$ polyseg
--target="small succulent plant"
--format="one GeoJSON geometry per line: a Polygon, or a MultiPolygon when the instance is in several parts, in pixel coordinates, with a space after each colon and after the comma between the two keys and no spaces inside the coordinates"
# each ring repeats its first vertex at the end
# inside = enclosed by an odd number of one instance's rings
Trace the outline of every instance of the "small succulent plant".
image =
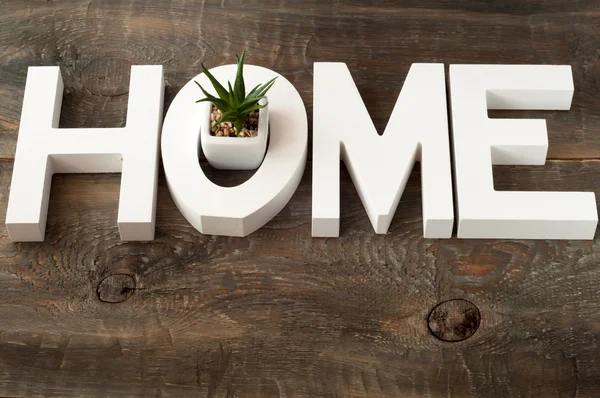
{"type": "Polygon", "coordinates": [[[203,64],[201,65],[203,73],[208,77],[219,97],[216,97],[207,92],[198,82],[195,81],[206,97],[195,102],[210,102],[222,112],[222,117],[214,122],[213,128],[224,122],[231,122],[237,135],[241,132],[248,114],[263,108],[267,105],[259,105],[259,101],[263,99],[275,82],[275,78],[264,84],[256,86],[247,95],[246,92],[243,74],[244,61],[246,50],[244,49],[241,56],[236,55],[237,63],[237,71],[236,78],[233,89],[230,82],[228,82],[229,91],[220,83],[216,79],[203,64]]]}

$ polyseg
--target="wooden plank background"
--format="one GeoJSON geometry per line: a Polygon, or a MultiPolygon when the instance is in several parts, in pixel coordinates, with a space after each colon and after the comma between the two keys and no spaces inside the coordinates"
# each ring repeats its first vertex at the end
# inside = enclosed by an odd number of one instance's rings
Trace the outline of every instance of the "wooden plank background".
{"type": "MultiPolygon", "coordinates": [[[[4,226],[0,226],[0,396],[96,396],[215,397],[494,396],[600,396],[600,248],[599,241],[423,240],[418,166],[413,173],[387,236],[375,235],[345,170],[342,176],[342,222],[340,239],[312,239],[310,235],[310,161],[300,188],[285,209],[269,224],[247,238],[204,237],[191,227],[174,206],[164,180],[160,180],[155,241],[148,243],[121,243],[115,220],[120,179],[118,175],[58,175],[53,178],[46,242],[11,244],[4,226]],[[482,315],[481,327],[470,339],[457,343],[440,342],[428,332],[426,316],[439,301],[464,297],[477,305],[482,315]]],[[[377,127],[382,131],[412,62],[572,64],[576,91],[571,112],[493,112],[491,116],[547,118],[550,144],[549,161],[545,167],[496,167],[495,187],[508,190],[576,190],[600,192],[600,2],[596,0],[408,0],[404,1],[176,0],[137,1],[133,0],[0,0],[0,220],[5,218],[27,66],[59,64],[66,85],[60,127],[113,127],[125,124],[130,65],[163,64],[166,70],[166,108],[181,87],[198,73],[201,61],[212,67],[231,62],[244,46],[249,49],[248,62],[275,69],[295,84],[312,114],[312,63],[319,61],[339,61],[347,63],[377,127]]],[[[211,178],[222,185],[240,184],[249,173],[217,172],[203,164],[211,178]]]]}

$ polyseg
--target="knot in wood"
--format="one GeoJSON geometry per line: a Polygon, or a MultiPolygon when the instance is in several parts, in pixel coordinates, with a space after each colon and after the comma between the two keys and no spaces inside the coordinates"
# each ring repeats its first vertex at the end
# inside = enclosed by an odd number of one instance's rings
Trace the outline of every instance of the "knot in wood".
{"type": "Polygon", "coordinates": [[[92,93],[96,95],[111,97],[122,95],[128,93],[129,89],[131,63],[129,60],[117,58],[100,58],[94,60],[84,67],[80,74],[81,84],[92,93]]]}
{"type": "Polygon", "coordinates": [[[98,297],[101,302],[110,303],[119,303],[124,301],[131,297],[136,292],[136,281],[132,276],[125,274],[116,274],[105,277],[98,285],[97,292],[98,297]]]}
{"type": "Polygon", "coordinates": [[[474,304],[469,301],[461,299],[453,299],[438,304],[431,312],[428,318],[428,326],[432,334],[442,341],[451,342],[456,342],[465,340],[471,337],[476,332],[480,325],[481,317],[479,309],[474,304]]]}

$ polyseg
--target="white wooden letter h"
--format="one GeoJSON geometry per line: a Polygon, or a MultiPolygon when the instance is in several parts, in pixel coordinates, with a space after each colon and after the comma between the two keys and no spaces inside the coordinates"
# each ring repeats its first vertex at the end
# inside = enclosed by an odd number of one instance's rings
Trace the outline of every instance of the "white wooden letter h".
{"type": "Polygon", "coordinates": [[[164,83],[162,66],[132,66],[126,127],[120,128],[90,128],[86,129],[58,128],[63,92],[63,84],[59,67],[30,67],[27,78],[6,221],[9,236],[13,242],[40,241],[44,239],[51,181],[53,173],[122,173],[118,218],[120,236],[122,240],[153,240],[159,154],[158,147],[162,115],[164,83]]]}

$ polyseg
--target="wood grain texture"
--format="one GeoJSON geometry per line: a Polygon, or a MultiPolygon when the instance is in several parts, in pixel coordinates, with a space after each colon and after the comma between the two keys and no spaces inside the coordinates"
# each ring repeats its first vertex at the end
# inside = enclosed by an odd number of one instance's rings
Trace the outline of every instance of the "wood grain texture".
{"type": "MultiPolygon", "coordinates": [[[[175,208],[163,178],[159,183],[156,240],[146,243],[121,243],[116,225],[120,177],[116,175],[57,175],[53,181],[46,242],[10,244],[5,227],[0,227],[0,396],[292,397],[561,396],[594,397],[600,395],[600,241],[423,240],[418,167],[413,173],[387,236],[375,235],[346,172],[342,173],[342,222],[340,239],[310,238],[310,164],[294,198],[272,222],[247,238],[201,236],[175,208]],[[456,343],[441,342],[428,331],[427,318],[432,308],[443,300],[467,298],[481,310],[481,325],[472,338],[456,343]]],[[[129,69],[131,64],[164,64],[167,105],[204,62],[211,66],[229,63],[244,46],[249,48],[249,62],[277,70],[295,84],[312,114],[312,63],[316,61],[346,61],[378,129],[383,130],[411,62],[572,64],[577,92],[571,112],[492,113],[492,117],[547,117],[552,161],[545,167],[495,167],[495,183],[498,190],[579,190],[600,193],[599,78],[597,44],[600,4],[596,1],[452,1],[448,0],[318,1],[175,0],[137,1],[40,1],[0,0],[0,219],[4,221],[27,65],[60,65],[66,82],[61,127],[111,127],[125,124],[129,69]]],[[[224,187],[242,183],[251,173],[218,172],[202,164],[211,179],[224,187]]]]}
{"type": "MultiPolygon", "coordinates": [[[[412,176],[388,235],[375,235],[346,172],[342,180],[342,235],[340,239],[311,239],[310,234],[310,180],[308,171],[297,193],[279,216],[248,238],[205,237],[193,229],[177,211],[162,180],[159,192],[156,240],[148,243],[120,243],[116,222],[119,175],[69,175],[54,177],[45,243],[10,244],[2,227],[0,276],[0,391],[7,396],[63,395],[192,396],[473,396],[594,396],[600,389],[600,350],[599,242],[527,241],[423,240],[418,169],[412,176]],[[436,303],[452,298],[466,298],[481,310],[481,326],[472,338],[458,343],[443,343],[428,333],[427,316],[436,303]],[[109,275],[129,275],[135,282],[135,293],[118,305],[99,301],[96,288],[109,275]]],[[[600,162],[560,162],[543,167],[496,169],[498,189],[523,189],[535,180],[537,189],[551,189],[558,180],[566,190],[588,189],[590,177],[600,175],[600,162]]],[[[12,164],[1,163],[0,211],[4,211],[12,164]]],[[[217,183],[242,181],[246,175],[207,171],[217,183]]]]}
{"type": "Polygon", "coordinates": [[[600,65],[597,41],[600,23],[598,1],[490,1],[486,2],[437,0],[383,1],[315,1],[258,0],[150,1],[68,0],[56,2],[10,0],[1,3],[0,24],[0,96],[3,100],[0,110],[0,158],[13,159],[27,68],[31,65],[60,65],[66,88],[60,125],[64,127],[111,127],[125,125],[130,65],[136,64],[160,64],[165,66],[166,88],[166,109],[180,88],[200,72],[200,62],[213,66],[231,63],[245,46],[249,51],[248,62],[274,69],[290,80],[300,92],[312,120],[312,65],[319,61],[338,61],[347,63],[377,128],[383,131],[409,68],[415,62],[469,63],[572,64],[576,91],[571,112],[527,112],[519,115],[548,119],[551,159],[600,158],[600,65]]]}

